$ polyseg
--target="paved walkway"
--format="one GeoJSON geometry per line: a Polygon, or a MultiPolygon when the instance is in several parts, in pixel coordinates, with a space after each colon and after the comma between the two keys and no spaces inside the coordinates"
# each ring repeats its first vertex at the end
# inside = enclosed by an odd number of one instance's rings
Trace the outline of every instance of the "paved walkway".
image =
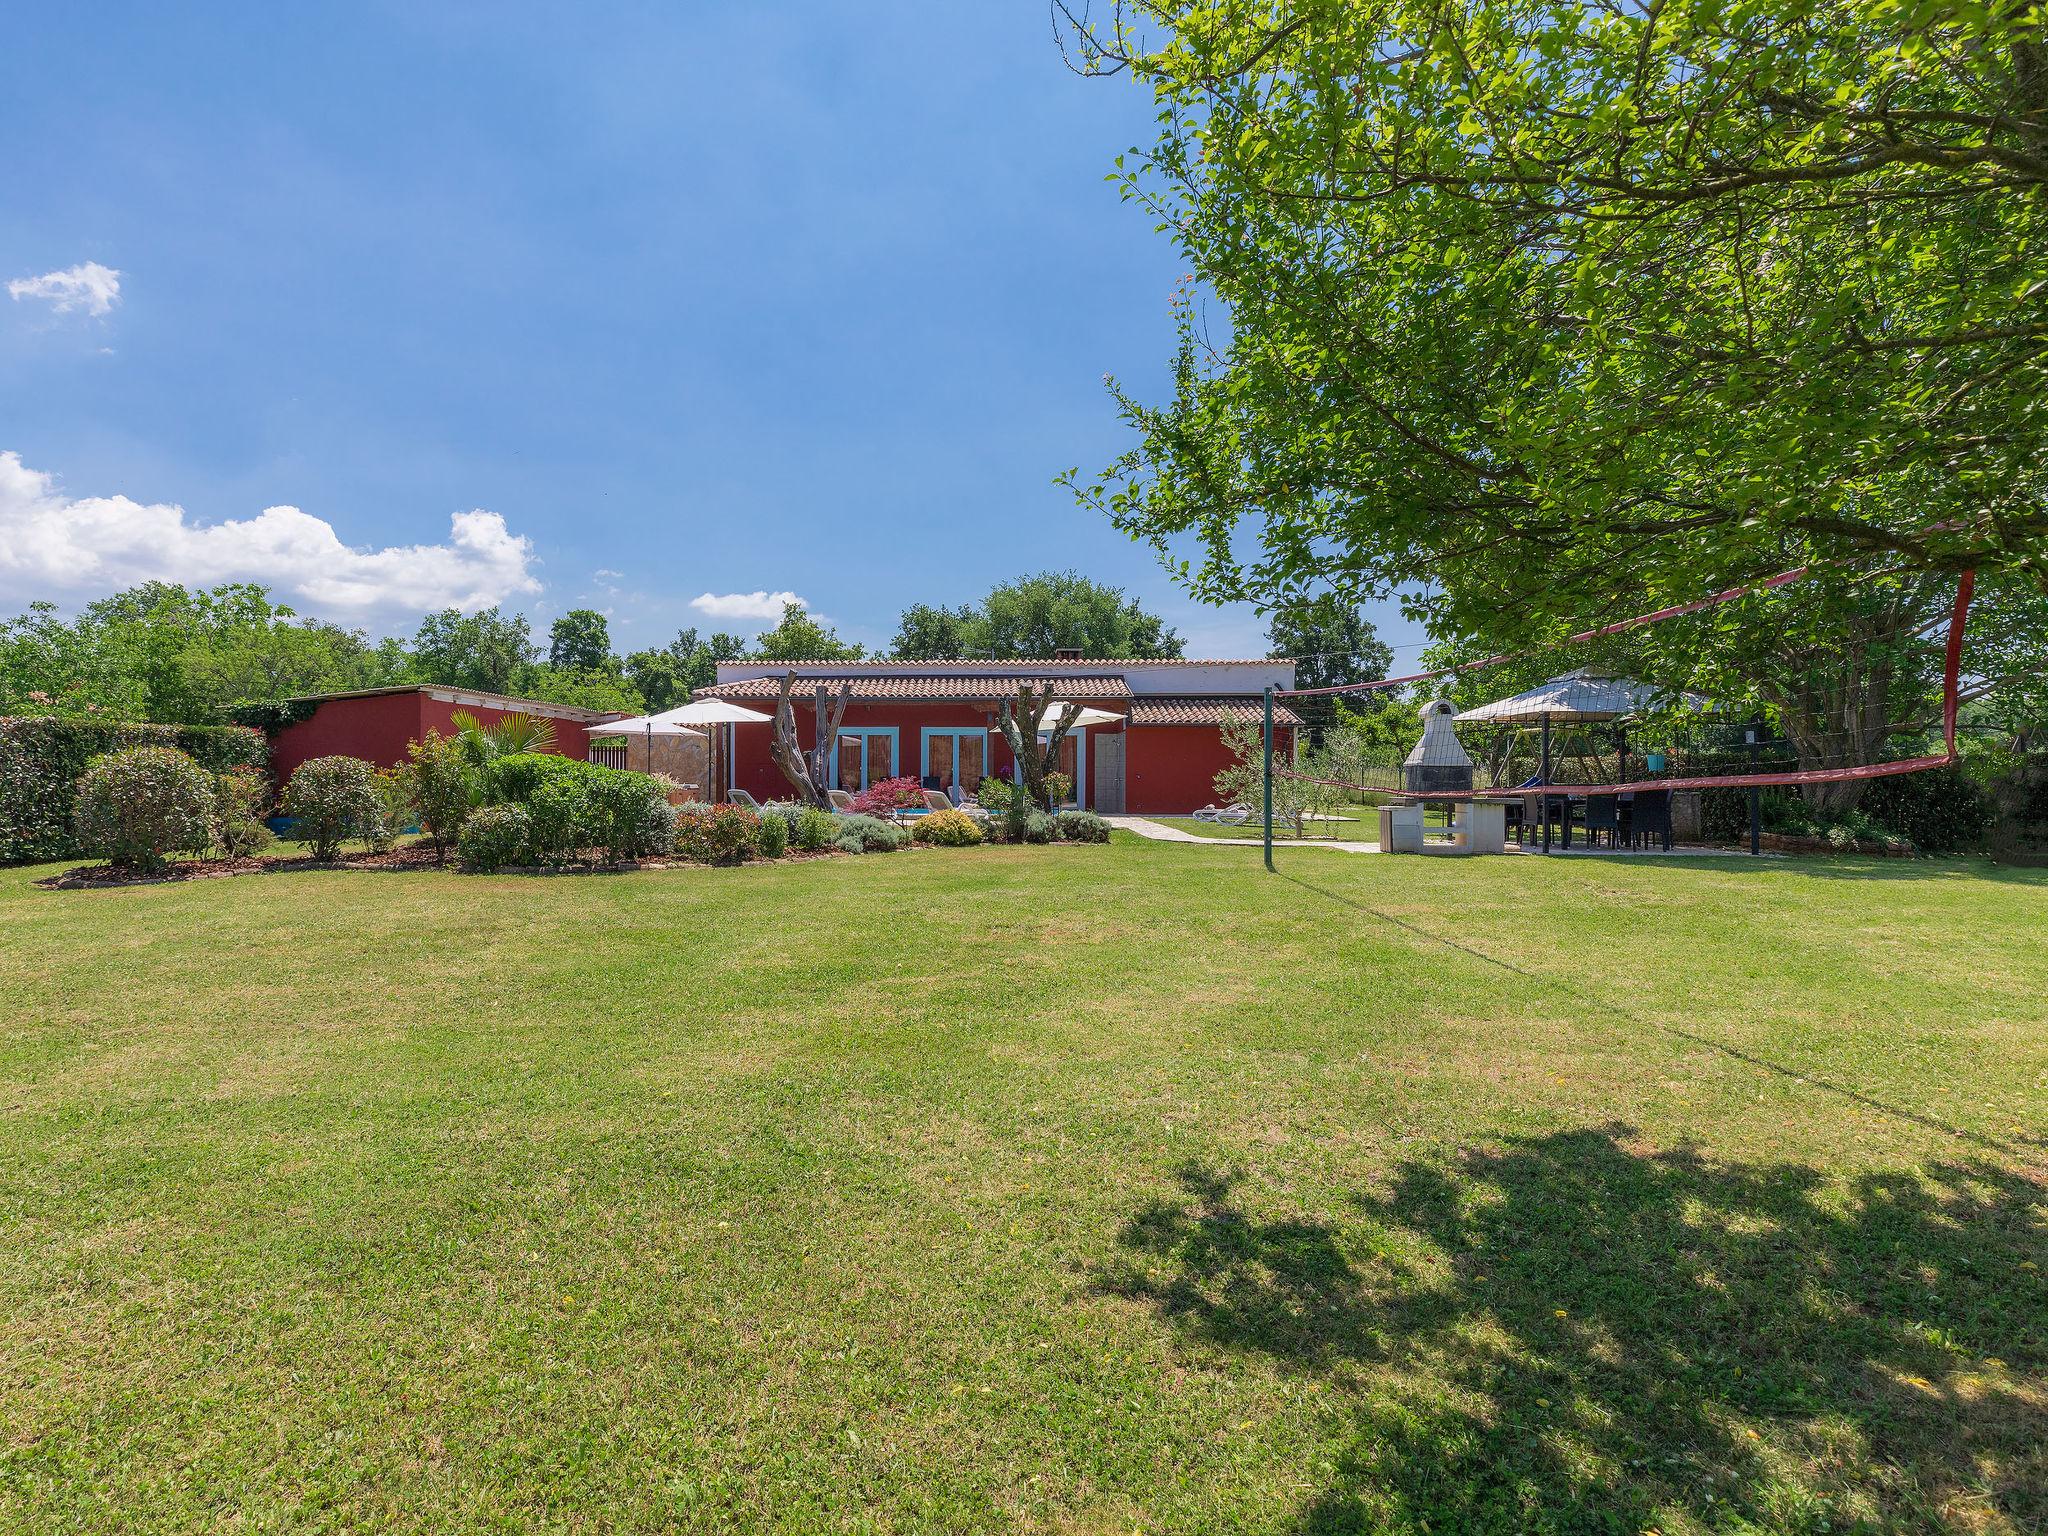
{"type": "MultiPolygon", "coordinates": [[[[1237,846],[1254,849],[1263,847],[1260,838],[1226,838],[1201,836],[1142,816],[1114,815],[1102,818],[1111,825],[1150,840],[1215,847],[1237,846]]],[[[1550,857],[1662,858],[1669,857],[1748,857],[1746,850],[1703,846],[1677,846],[1668,851],[1661,849],[1620,850],[1552,847],[1550,857]]],[[[1354,853],[1376,854],[1380,851],[1376,842],[1315,839],[1298,840],[1276,839],[1276,850],[1315,848],[1354,853]]],[[[1541,855],[1539,847],[1524,847],[1511,843],[1503,850],[1507,854],[1541,855]]]]}

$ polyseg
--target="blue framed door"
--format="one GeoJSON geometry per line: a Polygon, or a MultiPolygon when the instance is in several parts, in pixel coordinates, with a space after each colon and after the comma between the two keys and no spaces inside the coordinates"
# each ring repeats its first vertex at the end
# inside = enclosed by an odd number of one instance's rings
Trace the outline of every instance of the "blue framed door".
{"type": "Polygon", "coordinates": [[[837,752],[833,775],[834,787],[853,792],[858,792],[883,779],[899,776],[898,731],[895,727],[841,728],[837,741],[837,752]]]}
{"type": "Polygon", "coordinates": [[[988,757],[988,731],[984,728],[923,728],[920,776],[937,778],[943,788],[957,784],[964,795],[972,795],[987,771],[988,757]]]}

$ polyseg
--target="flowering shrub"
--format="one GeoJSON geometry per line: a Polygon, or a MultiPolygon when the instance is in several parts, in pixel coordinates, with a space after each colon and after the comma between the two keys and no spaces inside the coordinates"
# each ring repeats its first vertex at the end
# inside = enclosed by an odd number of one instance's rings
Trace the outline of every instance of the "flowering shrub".
{"type": "Polygon", "coordinates": [[[171,853],[204,851],[211,839],[214,796],[208,776],[190,756],[169,747],[139,747],[101,757],[80,777],[75,798],[74,823],[84,848],[118,866],[148,870],[163,869],[171,853]]]}
{"type": "Polygon", "coordinates": [[[376,769],[367,761],[349,756],[329,756],[307,760],[295,771],[285,789],[283,811],[297,822],[296,836],[312,844],[315,858],[325,862],[337,858],[344,839],[373,840],[378,834],[384,809],[376,769]]]}
{"type": "Polygon", "coordinates": [[[1066,810],[1058,813],[1055,819],[1058,835],[1064,841],[1095,843],[1109,842],[1109,825],[1095,813],[1082,810],[1066,810]]]}
{"type": "Polygon", "coordinates": [[[236,859],[249,857],[275,839],[262,818],[269,805],[269,787],[263,773],[245,764],[215,776],[213,783],[214,805],[212,821],[213,840],[226,858],[236,859]]]}
{"type": "Polygon", "coordinates": [[[0,718],[0,864],[54,860],[83,854],[72,820],[78,781],[97,758],[131,747],[153,746],[181,749],[211,775],[242,765],[262,771],[268,764],[268,745],[261,733],[241,727],[178,727],[71,718],[0,718]]]}
{"type": "Polygon", "coordinates": [[[1013,786],[1008,782],[989,774],[981,780],[975,795],[977,802],[983,809],[999,814],[1008,809],[1013,796],[1013,786]]]}
{"type": "Polygon", "coordinates": [[[519,806],[484,807],[465,818],[458,840],[460,863],[465,871],[488,873],[516,863],[523,857],[531,829],[527,812],[519,806]]]}
{"type": "Polygon", "coordinates": [[[957,809],[931,814],[919,820],[913,828],[913,837],[917,842],[952,847],[979,845],[983,840],[982,833],[972,818],[957,809]]]}
{"type": "Polygon", "coordinates": [[[760,819],[751,809],[735,804],[709,805],[695,803],[679,808],[676,824],[676,851],[685,858],[716,865],[730,865],[742,862],[757,849],[760,819]]]}
{"type": "Polygon", "coordinates": [[[852,798],[853,809],[857,813],[870,816],[881,816],[897,808],[921,808],[926,804],[919,780],[913,777],[896,777],[876,782],[852,798]]]}

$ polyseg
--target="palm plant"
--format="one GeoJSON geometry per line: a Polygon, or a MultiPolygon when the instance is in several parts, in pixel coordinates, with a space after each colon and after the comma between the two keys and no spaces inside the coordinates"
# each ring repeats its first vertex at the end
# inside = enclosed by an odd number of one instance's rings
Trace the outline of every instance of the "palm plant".
{"type": "Polygon", "coordinates": [[[450,717],[459,741],[473,764],[480,767],[500,757],[518,753],[548,751],[556,745],[553,724],[545,718],[514,712],[485,727],[470,711],[457,711],[450,717]]]}

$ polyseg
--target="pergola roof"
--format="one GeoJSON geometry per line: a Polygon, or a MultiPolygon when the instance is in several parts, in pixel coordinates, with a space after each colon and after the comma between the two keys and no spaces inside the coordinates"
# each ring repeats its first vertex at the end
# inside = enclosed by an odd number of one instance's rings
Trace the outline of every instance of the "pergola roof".
{"type": "MultiPolygon", "coordinates": [[[[1674,696],[1667,690],[1628,679],[1598,674],[1583,668],[1548,681],[1522,693],[1462,712],[1455,717],[1458,724],[1542,719],[1547,716],[1555,723],[1583,723],[1607,721],[1628,715],[1652,711],[1674,703],[1674,696]]],[[[1701,712],[1711,707],[1708,700],[1699,694],[1681,693],[1675,696],[1676,707],[1701,712]]]]}

